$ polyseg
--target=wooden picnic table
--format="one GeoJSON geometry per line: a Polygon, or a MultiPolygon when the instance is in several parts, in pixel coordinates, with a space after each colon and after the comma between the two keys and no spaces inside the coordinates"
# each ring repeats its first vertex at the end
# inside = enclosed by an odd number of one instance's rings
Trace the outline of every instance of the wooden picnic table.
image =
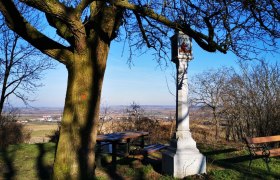
{"type": "Polygon", "coordinates": [[[121,143],[126,143],[127,145],[126,154],[128,154],[130,150],[130,141],[133,139],[141,138],[141,142],[140,147],[143,148],[144,148],[145,141],[144,143],[144,137],[148,135],[149,133],[150,132],[134,131],[126,131],[122,132],[118,132],[107,134],[98,135],[97,138],[97,142],[100,146],[101,142],[106,142],[112,144],[112,163],[116,163],[117,149],[117,145],[121,143]]]}

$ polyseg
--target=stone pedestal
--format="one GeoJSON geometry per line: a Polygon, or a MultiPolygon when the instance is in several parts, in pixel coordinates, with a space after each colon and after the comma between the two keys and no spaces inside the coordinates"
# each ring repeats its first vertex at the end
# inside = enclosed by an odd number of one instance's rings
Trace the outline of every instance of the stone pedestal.
{"type": "Polygon", "coordinates": [[[196,146],[196,143],[193,139],[189,127],[189,119],[188,96],[188,88],[187,75],[188,61],[180,59],[178,59],[175,61],[177,69],[177,82],[176,105],[176,132],[171,140],[170,145],[166,152],[163,153],[162,158],[162,170],[164,174],[170,175],[177,178],[183,178],[190,175],[206,173],[206,159],[199,151],[196,146]]]}
{"type": "Polygon", "coordinates": [[[170,175],[177,178],[183,178],[190,175],[207,173],[206,172],[206,159],[199,151],[196,146],[196,143],[191,136],[191,135],[190,131],[177,131],[176,134],[176,139],[172,139],[171,142],[170,146],[162,155],[162,170],[164,174],[170,175]]]}

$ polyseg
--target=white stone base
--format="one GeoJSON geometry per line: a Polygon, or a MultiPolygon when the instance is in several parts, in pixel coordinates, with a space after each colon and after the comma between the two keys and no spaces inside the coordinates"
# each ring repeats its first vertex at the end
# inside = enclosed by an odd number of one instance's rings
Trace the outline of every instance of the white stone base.
{"type": "Polygon", "coordinates": [[[206,173],[206,157],[204,156],[196,150],[187,149],[184,153],[174,153],[173,150],[169,149],[167,151],[163,152],[162,157],[162,170],[164,174],[170,175],[176,178],[183,178],[187,176],[206,173]]]}
{"type": "Polygon", "coordinates": [[[170,175],[176,178],[183,178],[187,176],[206,173],[206,157],[201,154],[197,148],[196,143],[193,139],[189,130],[185,131],[180,130],[182,131],[177,131],[172,139],[171,138],[170,146],[162,155],[162,170],[164,174],[170,175]]]}

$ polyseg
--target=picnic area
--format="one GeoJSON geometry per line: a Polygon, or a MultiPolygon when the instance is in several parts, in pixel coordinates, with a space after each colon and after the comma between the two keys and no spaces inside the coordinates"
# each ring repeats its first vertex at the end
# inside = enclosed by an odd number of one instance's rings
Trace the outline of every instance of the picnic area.
{"type": "MultiPolygon", "coordinates": [[[[269,163],[270,171],[268,171],[266,162],[261,157],[253,160],[249,168],[250,158],[250,154],[245,142],[241,143],[228,142],[224,141],[214,142],[214,133],[207,132],[206,136],[209,143],[202,142],[206,138],[198,133],[192,133],[197,142],[198,149],[207,159],[207,174],[195,175],[187,177],[186,179],[273,179],[280,179],[280,157],[271,158],[269,163]]],[[[125,141],[121,140],[118,145],[117,150],[121,155],[116,156],[115,163],[112,163],[113,157],[111,152],[106,150],[104,145],[104,151],[98,155],[98,161],[96,169],[96,178],[101,180],[110,179],[176,179],[162,174],[161,169],[161,153],[166,149],[152,152],[145,156],[141,150],[142,137],[143,137],[146,148],[154,135],[150,133],[141,135],[137,138],[133,138],[129,141],[130,145],[130,154],[122,155],[122,153],[127,151],[127,136],[122,133],[117,133],[117,138],[126,139],[125,141]]],[[[48,143],[24,144],[11,145],[3,151],[0,152],[0,179],[50,179],[54,159],[56,144],[49,141],[48,143]]],[[[191,127],[198,132],[202,130],[200,126],[196,123],[191,123],[191,127]]],[[[99,136],[104,142],[106,134],[99,136]]],[[[113,136],[107,135],[107,139],[113,139],[113,136]]],[[[167,142],[162,141],[162,145],[167,142]]]]}

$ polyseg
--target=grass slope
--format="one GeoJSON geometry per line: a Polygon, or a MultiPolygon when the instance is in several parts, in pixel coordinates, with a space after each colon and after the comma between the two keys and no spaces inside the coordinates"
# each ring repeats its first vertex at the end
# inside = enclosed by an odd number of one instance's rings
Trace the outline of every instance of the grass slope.
{"type": "Polygon", "coordinates": [[[18,179],[22,180],[43,179],[49,179],[51,173],[53,161],[54,160],[55,144],[53,143],[47,143],[43,144],[26,144],[12,145],[5,149],[2,149],[0,153],[0,172],[1,174],[0,179],[18,179]]]}

